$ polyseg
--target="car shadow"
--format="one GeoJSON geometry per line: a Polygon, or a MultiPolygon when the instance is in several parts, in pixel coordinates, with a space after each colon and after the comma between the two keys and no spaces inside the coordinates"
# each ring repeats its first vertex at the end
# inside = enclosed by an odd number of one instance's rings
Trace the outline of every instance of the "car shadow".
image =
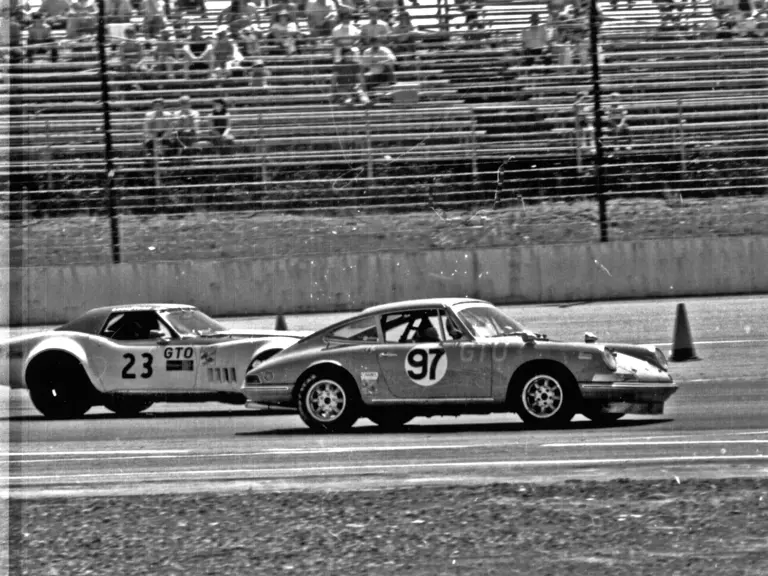
{"type": "Polygon", "coordinates": [[[170,419],[203,418],[256,416],[260,417],[269,416],[283,416],[298,413],[294,410],[244,410],[224,410],[161,412],[152,412],[144,413],[134,416],[120,416],[114,413],[88,414],[76,419],[49,419],[39,414],[21,415],[13,415],[0,417],[0,421],[17,422],[67,422],[109,420],[137,420],[170,419]]]}
{"type": "MultiPolygon", "coordinates": [[[[367,425],[357,426],[345,432],[338,434],[345,435],[390,434],[429,433],[486,432],[522,432],[539,431],[543,432],[603,429],[613,429],[634,428],[671,422],[672,418],[620,421],[609,424],[601,424],[588,421],[579,421],[556,427],[540,428],[520,422],[501,423],[497,422],[486,424],[481,423],[465,424],[428,424],[424,425],[408,424],[398,429],[388,430],[371,423],[367,425]]],[[[298,428],[281,429],[247,432],[238,432],[235,436],[317,436],[318,432],[313,431],[306,427],[298,428]]]]}

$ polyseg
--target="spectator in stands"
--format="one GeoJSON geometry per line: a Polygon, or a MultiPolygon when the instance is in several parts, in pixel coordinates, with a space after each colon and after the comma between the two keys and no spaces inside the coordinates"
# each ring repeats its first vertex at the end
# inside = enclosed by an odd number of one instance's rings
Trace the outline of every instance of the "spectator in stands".
{"type": "Polygon", "coordinates": [[[371,39],[375,37],[380,39],[382,44],[386,43],[391,32],[391,27],[385,22],[379,19],[379,9],[373,5],[368,11],[370,19],[369,22],[361,26],[360,31],[363,48],[371,45],[371,39]]]}
{"type": "Polygon", "coordinates": [[[619,102],[619,93],[614,93],[609,96],[607,110],[605,131],[612,149],[609,152],[615,155],[624,150],[631,150],[632,136],[631,129],[628,122],[628,109],[619,102]]]}
{"type": "Polygon", "coordinates": [[[393,52],[388,48],[382,45],[381,38],[374,36],[370,38],[371,46],[364,51],[361,60],[361,64],[363,68],[363,90],[368,94],[373,90],[385,84],[391,84],[395,82],[395,70],[396,58],[393,52]]]}
{"type": "Polygon", "coordinates": [[[593,146],[593,137],[591,116],[587,111],[587,105],[586,100],[588,92],[582,91],[577,96],[573,104],[574,131],[578,148],[582,150],[590,150],[593,146]]]}
{"type": "Polygon", "coordinates": [[[95,33],[97,25],[97,12],[94,4],[89,3],[89,0],[77,0],[70,5],[67,22],[67,37],[72,39],[88,34],[95,33]]]}
{"type": "Polygon", "coordinates": [[[341,59],[341,49],[345,47],[352,47],[357,45],[361,35],[361,31],[352,23],[351,12],[345,8],[339,8],[339,23],[334,28],[332,32],[332,36],[334,47],[333,60],[338,63],[341,59]]]}
{"type": "Polygon", "coordinates": [[[296,53],[298,49],[299,30],[295,21],[290,21],[288,11],[281,11],[278,15],[277,20],[271,23],[269,33],[269,38],[278,49],[278,52],[288,55],[292,55],[296,53]]]}
{"type": "Polygon", "coordinates": [[[173,123],[173,115],[164,108],[164,101],[156,98],[153,102],[153,110],[145,114],[144,127],[144,150],[147,156],[151,157],[164,155],[166,150],[176,150],[177,144],[173,123]]]}
{"type": "Polygon", "coordinates": [[[522,52],[524,66],[530,66],[537,63],[546,64],[551,64],[550,52],[551,32],[548,26],[541,24],[539,16],[536,12],[530,15],[530,26],[522,31],[521,40],[522,44],[521,48],[522,52]]]}
{"type": "Polygon", "coordinates": [[[172,27],[166,26],[160,33],[160,38],[157,42],[154,52],[154,67],[156,71],[163,73],[170,77],[173,77],[178,63],[179,63],[177,56],[178,47],[176,39],[172,36],[174,31],[172,27]]]}
{"type": "Polygon", "coordinates": [[[311,36],[318,37],[326,37],[330,35],[336,23],[337,15],[335,8],[329,4],[329,0],[308,0],[304,9],[304,13],[306,18],[309,30],[311,36]]]}
{"type": "Polygon", "coordinates": [[[166,25],[166,0],[143,0],[144,4],[143,8],[144,14],[144,29],[145,35],[149,38],[155,38],[166,25]]]}
{"type": "Polygon", "coordinates": [[[245,0],[232,0],[231,5],[223,10],[217,19],[217,25],[227,25],[233,33],[238,33],[241,29],[252,25],[259,26],[260,22],[258,7],[252,2],[248,2],[245,0]]]}
{"type": "Polygon", "coordinates": [[[280,13],[284,11],[288,13],[288,20],[291,22],[297,23],[298,17],[298,9],[297,5],[289,0],[277,0],[279,1],[270,5],[267,11],[270,18],[270,24],[279,20],[280,13]]]}
{"type": "Polygon", "coordinates": [[[244,59],[236,43],[231,40],[227,26],[222,25],[217,28],[215,38],[212,46],[213,58],[213,72],[218,77],[229,77],[235,67],[244,59]]]}
{"type": "MultiPolygon", "coordinates": [[[[19,64],[23,62],[24,55],[21,47],[23,27],[21,23],[14,17],[9,20],[8,25],[8,45],[9,49],[8,54],[9,62],[12,64],[19,64]]],[[[4,26],[0,26],[0,29],[4,29],[4,26]]]]}
{"type": "Polygon", "coordinates": [[[359,50],[355,47],[343,47],[341,50],[341,61],[334,64],[332,79],[332,91],[334,101],[341,101],[345,105],[353,105],[356,99],[363,104],[369,103],[369,99],[363,89],[363,79],[362,70],[359,58],[359,50]]]}
{"type": "Polygon", "coordinates": [[[121,69],[125,74],[128,80],[133,82],[133,89],[141,89],[137,83],[143,78],[145,72],[144,65],[144,48],[143,44],[137,37],[135,28],[129,27],[125,32],[125,39],[121,42],[119,50],[120,57],[121,69]]]}
{"type": "Polygon", "coordinates": [[[251,26],[241,29],[238,39],[238,46],[243,56],[240,66],[251,78],[250,84],[258,89],[264,89],[268,88],[268,78],[271,74],[269,70],[264,65],[261,42],[261,31],[251,26]]]}
{"type": "Polygon", "coordinates": [[[52,29],[65,29],[66,27],[70,8],[70,4],[68,0],[43,0],[38,12],[43,15],[46,21],[52,29]]]}
{"type": "Polygon", "coordinates": [[[32,15],[32,23],[27,32],[27,57],[28,61],[32,62],[36,54],[43,54],[50,52],[51,63],[58,61],[58,49],[56,41],[53,37],[51,27],[45,22],[42,13],[38,12],[32,15]]]}
{"type": "Polygon", "coordinates": [[[419,38],[422,34],[413,26],[409,13],[402,9],[398,14],[398,21],[396,26],[392,29],[391,40],[391,46],[398,58],[408,58],[416,51],[416,44],[419,38]]]}
{"type": "Polygon", "coordinates": [[[232,133],[231,120],[225,100],[221,98],[218,98],[213,101],[213,105],[210,117],[211,131],[211,140],[218,153],[229,153],[234,149],[235,139],[232,133]]]}
{"type": "Polygon", "coordinates": [[[486,24],[480,15],[480,11],[475,8],[470,8],[465,13],[465,26],[464,39],[468,46],[480,48],[487,44],[491,37],[491,33],[486,28],[486,24]]]}
{"type": "Polygon", "coordinates": [[[183,156],[194,154],[196,152],[199,135],[199,113],[191,107],[191,101],[189,96],[183,95],[179,101],[180,107],[174,114],[174,124],[177,141],[178,155],[183,156]]]}
{"type": "Polygon", "coordinates": [[[199,25],[195,25],[190,32],[190,36],[182,49],[185,59],[185,74],[187,78],[194,77],[208,77],[213,68],[213,49],[211,40],[203,35],[203,30],[199,25]]]}
{"type": "MultiPolygon", "coordinates": [[[[379,15],[382,20],[386,22],[391,22],[397,12],[405,12],[405,4],[404,0],[371,0],[371,6],[375,6],[379,9],[380,13],[379,15]]],[[[410,0],[411,5],[414,7],[420,7],[418,0],[410,0]]]]}
{"type": "Polygon", "coordinates": [[[104,9],[106,22],[111,23],[129,23],[133,13],[133,9],[130,0],[104,0],[104,9]]]}
{"type": "Polygon", "coordinates": [[[205,3],[205,0],[178,0],[177,7],[181,10],[187,12],[196,10],[202,18],[207,18],[207,11],[205,3]]]}

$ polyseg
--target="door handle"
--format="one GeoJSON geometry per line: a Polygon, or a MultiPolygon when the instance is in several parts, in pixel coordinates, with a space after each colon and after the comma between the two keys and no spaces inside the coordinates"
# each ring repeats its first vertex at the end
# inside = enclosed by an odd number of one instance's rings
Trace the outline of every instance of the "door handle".
{"type": "Polygon", "coordinates": [[[397,354],[395,353],[382,352],[378,354],[381,357],[397,357],[397,354]]]}

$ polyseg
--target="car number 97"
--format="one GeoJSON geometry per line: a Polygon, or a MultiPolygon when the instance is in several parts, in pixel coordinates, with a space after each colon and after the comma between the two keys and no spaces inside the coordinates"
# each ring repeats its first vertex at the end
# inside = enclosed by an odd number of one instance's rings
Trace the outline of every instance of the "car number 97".
{"type": "Polygon", "coordinates": [[[442,380],[447,370],[447,358],[445,355],[445,350],[439,345],[433,344],[431,345],[421,345],[411,348],[406,355],[405,362],[405,369],[406,373],[411,380],[418,385],[426,387],[435,385],[442,380]]]}

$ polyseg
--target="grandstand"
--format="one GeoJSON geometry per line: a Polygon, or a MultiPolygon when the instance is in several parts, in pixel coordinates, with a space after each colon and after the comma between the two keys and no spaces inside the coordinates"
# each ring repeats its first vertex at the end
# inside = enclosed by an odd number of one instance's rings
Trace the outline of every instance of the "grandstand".
{"type": "MultiPolygon", "coordinates": [[[[136,79],[120,71],[118,37],[111,37],[107,53],[109,101],[118,211],[129,212],[239,209],[307,211],[353,209],[385,205],[392,209],[415,209],[435,203],[446,207],[480,205],[523,197],[568,197],[593,191],[594,142],[583,145],[574,113],[574,99],[584,91],[591,107],[592,71],[589,65],[556,62],[524,66],[520,57],[520,35],[533,11],[546,15],[547,5],[509,0],[485,1],[482,32],[471,35],[454,3],[450,27],[436,19],[434,1],[407,8],[423,36],[411,57],[398,59],[395,84],[377,92],[371,106],[346,106],[332,100],[333,49],[325,37],[304,43],[297,54],[265,54],[262,60],[271,74],[266,88],[254,84],[248,75],[190,80],[153,72],[136,79]],[[215,97],[226,97],[237,144],[225,158],[206,145],[193,157],[144,157],[142,122],[157,97],[174,109],[181,95],[188,95],[205,120],[215,97]],[[499,183],[499,168],[504,166],[505,179],[499,183]]],[[[659,194],[671,188],[684,194],[762,193],[766,190],[768,135],[768,38],[760,33],[726,38],[709,33],[710,7],[701,2],[696,13],[687,5],[677,29],[662,27],[656,4],[643,0],[632,6],[601,3],[604,20],[600,33],[602,99],[626,108],[632,144],[618,148],[606,133],[607,189],[610,194],[659,194]]],[[[66,41],[58,30],[59,58],[54,64],[45,56],[3,65],[9,90],[1,108],[9,118],[12,190],[27,190],[32,208],[45,214],[101,213],[104,208],[104,119],[97,47],[94,37],[66,41]]],[[[208,15],[188,14],[189,25],[199,24],[208,35],[216,29],[216,16],[228,4],[208,1],[208,15]]]]}

